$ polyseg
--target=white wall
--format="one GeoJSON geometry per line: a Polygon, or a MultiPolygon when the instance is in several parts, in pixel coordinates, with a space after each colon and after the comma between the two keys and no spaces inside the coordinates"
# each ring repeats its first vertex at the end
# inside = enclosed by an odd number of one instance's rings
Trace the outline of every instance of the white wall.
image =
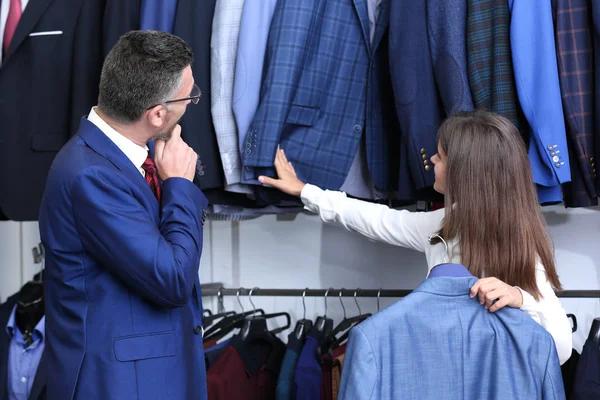
{"type": "MultiPolygon", "coordinates": [[[[275,216],[267,216],[255,220],[236,223],[208,221],[205,227],[205,239],[200,271],[201,282],[224,282],[226,287],[297,288],[362,288],[411,289],[417,286],[426,275],[427,270],[423,254],[370,241],[335,226],[325,225],[315,216],[299,215],[295,221],[278,221],[275,216]]],[[[558,270],[566,290],[600,290],[600,208],[567,210],[560,206],[546,207],[544,211],[555,246],[558,270]]],[[[39,270],[39,265],[34,265],[31,250],[39,241],[36,223],[1,222],[0,227],[0,298],[4,299],[16,290],[39,270]]],[[[594,317],[600,317],[600,299],[561,299],[566,309],[577,316],[579,327],[574,339],[574,347],[580,351],[594,317]]],[[[277,298],[255,297],[253,302],[267,312],[289,311],[294,319],[303,313],[301,298],[277,298]]],[[[323,298],[306,298],[307,318],[313,318],[323,312],[323,298]]],[[[338,298],[328,298],[328,315],[338,321],[342,314],[338,298]]],[[[376,299],[358,299],[363,312],[376,312],[376,299]]],[[[358,312],[352,298],[343,298],[347,313],[354,315],[358,312]]],[[[235,297],[225,297],[225,308],[240,309],[235,297]]],[[[205,307],[216,309],[216,299],[205,298],[205,307]]],[[[252,308],[246,296],[240,299],[246,310],[252,308]]],[[[381,307],[392,303],[395,299],[380,299],[381,307]]]]}

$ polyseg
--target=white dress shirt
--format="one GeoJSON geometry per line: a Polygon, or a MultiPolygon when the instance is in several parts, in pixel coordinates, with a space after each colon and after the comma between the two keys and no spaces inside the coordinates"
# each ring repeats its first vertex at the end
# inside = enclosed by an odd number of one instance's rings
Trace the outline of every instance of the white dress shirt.
{"type": "MultiPolygon", "coordinates": [[[[1,66],[3,53],[2,47],[4,40],[4,33],[7,20],[10,6],[10,0],[2,0],[0,7],[0,64],[1,66]]],[[[24,11],[29,1],[30,0],[21,0],[22,11],[24,11]]]]}
{"type": "Polygon", "coordinates": [[[95,107],[91,109],[91,110],[88,116],[88,120],[98,127],[127,157],[145,178],[145,172],[142,167],[143,164],[148,156],[148,147],[146,146],[142,147],[119,133],[107,124],[95,111],[95,107]]]}
{"type": "MultiPolygon", "coordinates": [[[[429,272],[434,267],[442,263],[460,263],[460,249],[456,241],[448,241],[448,252],[443,243],[431,245],[428,239],[438,232],[445,214],[445,209],[428,212],[412,212],[405,210],[396,210],[383,205],[347,198],[344,192],[324,190],[308,184],[302,190],[301,197],[306,209],[319,215],[324,222],[336,222],[351,231],[357,232],[371,239],[423,252],[426,256],[429,272]]],[[[543,297],[540,301],[536,301],[531,294],[519,288],[523,297],[522,310],[543,326],[553,336],[561,365],[569,359],[572,349],[572,331],[566,313],[546,276],[544,266],[540,262],[536,266],[537,285],[543,297]]]]}

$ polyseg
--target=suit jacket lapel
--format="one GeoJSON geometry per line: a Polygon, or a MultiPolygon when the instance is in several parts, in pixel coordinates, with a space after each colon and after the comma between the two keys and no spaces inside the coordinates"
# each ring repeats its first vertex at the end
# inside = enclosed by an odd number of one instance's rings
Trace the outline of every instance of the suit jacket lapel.
{"type": "Polygon", "coordinates": [[[9,299],[6,303],[0,307],[0,399],[4,399],[7,395],[7,384],[8,362],[9,341],[5,329],[11,312],[14,305],[14,297],[9,299]]]}
{"type": "Polygon", "coordinates": [[[154,194],[145,180],[137,169],[122,151],[98,128],[90,121],[83,117],[77,134],[87,143],[89,147],[108,160],[126,175],[145,195],[149,203],[152,204],[157,216],[159,210],[158,203],[154,194]]]}
{"type": "Polygon", "coordinates": [[[371,50],[370,39],[369,21],[367,5],[367,0],[353,0],[354,6],[357,13],[363,34],[364,41],[370,53],[371,50]]]}
{"type": "MultiPolygon", "coordinates": [[[[30,1],[24,11],[18,24],[14,35],[4,59],[3,63],[6,63],[18,47],[31,32],[35,25],[39,20],[50,4],[53,0],[37,0],[33,1],[30,1]]],[[[1,0],[5,2],[10,0],[1,0]]]]}
{"type": "Polygon", "coordinates": [[[45,347],[40,360],[35,377],[30,394],[29,400],[37,400],[40,396],[43,390],[46,385],[47,378],[46,371],[47,366],[46,365],[46,347],[45,347]]]}

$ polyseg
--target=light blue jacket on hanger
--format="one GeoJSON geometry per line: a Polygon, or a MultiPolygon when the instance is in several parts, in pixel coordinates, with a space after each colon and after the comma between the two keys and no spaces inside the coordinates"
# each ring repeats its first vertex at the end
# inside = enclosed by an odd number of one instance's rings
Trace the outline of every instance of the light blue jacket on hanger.
{"type": "Polygon", "coordinates": [[[470,276],[463,266],[447,265],[434,268],[428,278],[408,296],[374,315],[350,331],[343,369],[339,398],[356,400],[415,399],[423,400],[494,399],[565,399],[564,389],[559,361],[553,339],[547,331],[522,311],[506,307],[491,314],[474,298],[469,298],[469,290],[478,278],[470,276]],[[462,268],[463,273],[456,276],[462,268]]]}

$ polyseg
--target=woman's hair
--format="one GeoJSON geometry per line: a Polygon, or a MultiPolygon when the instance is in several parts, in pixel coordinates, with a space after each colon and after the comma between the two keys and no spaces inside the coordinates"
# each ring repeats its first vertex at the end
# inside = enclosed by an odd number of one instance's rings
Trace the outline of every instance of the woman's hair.
{"type": "Polygon", "coordinates": [[[561,285],[556,271],[551,243],[545,229],[545,221],[541,212],[524,142],[514,125],[504,117],[488,111],[458,112],[446,120],[438,130],[438,143],[447,156],[446,171],[445,216],[439,234],[445,239],[457,239],[460,247],[461,261],[473,275],[495,277],[511,285],[520,287],[531,294],[537,301],[542,296],[536,283],[535,268],[537,258],[544,265],[548,279],[555,289],[561,290],[561,285]]]}

